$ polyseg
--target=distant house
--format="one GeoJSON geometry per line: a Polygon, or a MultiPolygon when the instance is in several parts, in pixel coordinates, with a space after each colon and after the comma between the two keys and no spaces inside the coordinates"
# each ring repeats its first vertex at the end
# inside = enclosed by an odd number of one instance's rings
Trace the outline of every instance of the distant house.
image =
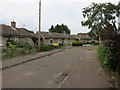
{"type": "Polygon", "coordinates": [[[77,34],[82,42],[86,43],[90,43],[95,40],[91,38],[88,33],[79,33],[77,34]]]}
{"type": "Polygon", "coordinates": [[[43,37],[42,42],[42,43],[47,44],[60,43],[62,43],[63,45],[64,41],[64,39],[67,37],[63,34],[59,33],[45,32],[41,32],[41,36],[43,37]]]}
{"type": "Polygon", "coordinates": [[[71,45],[73,41],[80,41],[80,40],[79,36],[75,35],[68,35],[68,43],[71,45]]]}
{"type": "Polygon", "coordinates": [[[69,45],[72,44],[73,41],[79,41],[79,38],[75,35],[71,35],[67,34],[63,33],[65,34],[52,32],[51,31],[50,29],[49,32],[42,32],[40,33],[42,38],[41,41],[41,43],[46,44],[60,43],[65,45],[69,45]]]}
{"type": "Polygon", "coordinates": [[[35,37],[34,33],[30,33],[29,30],[28,30],[24,28],[17,28],[16,26],[16,22],[11,22],[11,26],[9,26],[2,24],[0,26],[1,27],[0,32],[0,45],[5,46],[6,46],[7,39],[8,40],[13,40],[17,42],[23,42],[28,43],[32,45],[34,45],[34,42],[33,42],[32,38],[35,37]]]}

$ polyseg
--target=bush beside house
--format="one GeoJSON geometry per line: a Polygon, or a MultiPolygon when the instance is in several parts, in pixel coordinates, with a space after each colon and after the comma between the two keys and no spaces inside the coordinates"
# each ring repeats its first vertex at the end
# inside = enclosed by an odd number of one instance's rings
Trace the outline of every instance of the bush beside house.
{"type": "MultiPolygon", "coordinates": [[[[4,48],[2,51],[2,53],[4,53],[2,56],[3,61],[5,59],[12,58],[17,56],[24,55],[32,53],[37,53],[38,48],[37,44],[36,46],[32,46],[28,43],[18,42],[12,41],[14,40],[10,40],[7,42],[7,46],[5,50],[4,48]]],[[[60,44],[56,44],[50,45],[41,44],[41,52],[44,51],[48,51],[54,49],[60,48],[62,46],[60,44]]]]}
{"type": "Polygon", "coordinates": [[[73,41],[72,44],[72,46],[82,46],[83,44],[83,42],[82,41],[78,42],[80,41],[73,41]]]}

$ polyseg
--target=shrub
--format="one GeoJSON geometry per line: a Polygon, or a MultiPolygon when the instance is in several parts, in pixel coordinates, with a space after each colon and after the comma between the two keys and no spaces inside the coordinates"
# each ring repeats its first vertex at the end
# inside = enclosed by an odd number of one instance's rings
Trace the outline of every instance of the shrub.
{"type": "Polygon", "coordinates": [[[7,52],[7,49],[3,49],[2,52],[3,53],[7,52]]]}
{"type": "Polygon", "coordinates": [[[21,55],[26,54],[25,50],[20,50],[14,49],[16,50],[11,49],[7,49],[6,52],[7,53],[2,56],[3,61],[5,59],[6,59],[15,57],[21,55]]]}
{"type": "MultiPolygon", "coordinates": [[[[104,43],[104,45],[102,44],[100,44],[98,49],[99,59],[103,64],[104,65],[106,65],[104,66],[111,70],[115,71],[117,66],[117,62],[118,54],[116,51],[115,45],[114,47],[111,45],[107,45],[107,47],[104,43]]],[[[112,44],[111,42],[110,44],[112,44]]],[[[107,43],[108,43],[108,42],[107,41],[107,43]]]]}
{"type": "Polygon", "coordinates": [[[8,42],[8,47],[12,49],[16,49],[17,46],[12,44],[10,43],[12,42],[8,42]]]}
{"type": "Polygon", "coordinates": [[[81,42],[80,40],[79,45],[82,46],[83,44],[82,40],[81,42]]]}
{"type": "Polygon", "coordinates": [[[75,41],[73,41],[72,44],[72,46],[75,46],[75,41]]]}
{"type": "Polygon", "coordinates": [[[59,43],[60,48],[61,46],[65,46],[61,43],[59,43]]]}
{"type": "Polygon", "coordinates": [[[72,46],[82,46],[83,44],[83,42],[82,41],[78,42],[80,41],[73,41],[72,44],[72,46]]]}
{"type": "Polygon", "coordinates": [[[7,43],[7,47],[9,44],[8,45],[9,41],[12,45],[16,45],[17,47],[24,48],[32,48],[32,47],[29,43],[21,42],[17,42],[13,40],[8,40],[7,43]]]}
{"type": "Polygon", "coordinates": [[[58,45],[48,45],[42,44],[40,48],[41,48],[41,51],[48,51],[56,48],[60,48],[59,47],[58,45]]]}
{"type": "MultiPolygon", "coordinates": [[[[33,53],[37,52],[38,48],[38,46],[32,46],[28,44],[24,43],[23,43],[12,41],[8,42],[7,41],[8,48],[7,49],[3,49],[4,54],[5,53],[2,57],[2,59],[6,59],[21,55],[28,54],[29,53],[33,53]],[[15,48],[17,47],[23,47],[21,48],[15,48]]],[[[59,44],[48,45],[42,44],[41,45],[40,49],[41,47],[41,51],[48,51],[54,49],[59,48],[59,44]]]]}
{"type": "Polygon", "coordinates": [[[31,44],[24,43],[16,42],[12,40],[10,42],[10,39],[8,43],[7,41],[7,49],[3,49],[2,52],[5,53],[2,57],[2,59],[6,59],[11,58],[17,56],[26,54],[30,53],[34,53],[37,52],[37,48],[34,46],[29,45],[31,44]],[[23,47],[21,49],[16,47],[23,47]]]}
{"type": "Polygon", "coordinates": [[[59,44],[58,43],[54,43],[51,45],[58,47],[59,47],[59,44]]]}

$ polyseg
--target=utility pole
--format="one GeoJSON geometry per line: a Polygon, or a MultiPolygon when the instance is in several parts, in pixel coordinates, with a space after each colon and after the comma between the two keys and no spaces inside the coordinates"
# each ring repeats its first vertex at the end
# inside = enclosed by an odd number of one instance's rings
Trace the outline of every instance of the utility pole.
{"type": "Polygon", "coordinates": [[[40,46],[41,42],[40,37],[41,25],[41,0],[39,0],[39,26],[38,39],[38,52],[40,52],[40,46]]]}
{"type": "Polygon", "coordinates": [[[67,33],[67,48],[69,44],[68,35],[68,31],[67,33]]]}

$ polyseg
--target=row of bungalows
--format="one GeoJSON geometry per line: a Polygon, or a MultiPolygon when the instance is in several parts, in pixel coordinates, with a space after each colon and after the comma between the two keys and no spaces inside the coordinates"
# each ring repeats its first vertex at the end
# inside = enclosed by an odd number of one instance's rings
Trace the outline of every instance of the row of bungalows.
{"type": "MultiPolygon", "coordinates": [[[[11,26],[5,25],[4,24],[0,24],[0,46],[6,46],[7,41],[9,40],[13,40],[17,42],[29,43],[29,44],[33,45],[35,44],[34,39],[38,39],[38,33],[35,33],[37,34],[31,32],[28,30],[24,28],[17,28],[16,26],[16,22],[11,22],[11,26]]],[[[44,44],[49,44],[58,43],[65,44],[63,45],[70,44],[68,45],[72,44],[73,41],[78,41],[80,40],[79,37],[75,36],[77,35],[73,35],[58,33],[50,32],[50,29],[49,32],[40,32],[41,38],[40,36],[41,40],[41,43],[44,44]]]]}
{"type": "Polygon", "coordinates": [[[41,43],[46,44],[60,43],[66,45],[68,44],[71,45],[73,41],[79,41],[79,37],[78,37],[74,35],[64,34],[60,33],[50,32],[50,29],[49,32],[42,32],[40,33],[42,38],[41,41],[41,43]]]}

